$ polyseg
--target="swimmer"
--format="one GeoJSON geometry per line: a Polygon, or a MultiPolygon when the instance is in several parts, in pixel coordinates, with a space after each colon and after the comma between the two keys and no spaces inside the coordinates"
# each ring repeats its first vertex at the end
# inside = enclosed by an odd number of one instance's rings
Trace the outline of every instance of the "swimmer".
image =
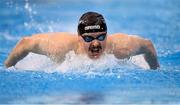
{"type": "Polygon", "coordinates": [[[52,60],[59,63],[63,62],[66,54],[70,51],[74,51],[76,54],[81,55],[87,56],[90,58],[95,60],[100,58],[103,54],[114,54],[115,57],[119,59],[123,59],[128,58],[135,55],[144,54],[144,58],[148,64],[151,70],[152,69],[156,69],[160,67],[158,61],[156,52],[151,41],[134,35],[130,35],[119,33],[118,33],[111,35],[107,35],[107,28],[106,23],[102,15],[98,13],[94,12],[87,12],[80,17],[77,32],[78,30],[78,35],[74,35],[69,33],[63,32],[56,33],[38,34],[22,38],[17,44],[10,54],[9,55],[5,62],[5,66],[8,67],[14,66],[19,61],[29,54],[29,52],[40,54],[44,55],[48,57],[52,60]]]}

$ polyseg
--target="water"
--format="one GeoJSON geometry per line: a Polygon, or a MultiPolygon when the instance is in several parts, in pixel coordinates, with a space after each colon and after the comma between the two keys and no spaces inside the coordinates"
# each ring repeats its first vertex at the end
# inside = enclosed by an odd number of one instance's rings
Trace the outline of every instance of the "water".
{"type": "Polygon", "coordinates": [[[161,104],[180,104],[180,34],[179,36],[180,30],[180,2],[177,0],[163,0],[159,1],[155,0],[148,1],[142,0],[134,0],[136,1],[126,0],[113,1],[103,0],[98,1],[92,0],[64,1],[53,0],[55,1],[45,0],[26,0],[22,1],[14,0],[1,0],[0,3],[0,79],[0,103],[44,103],[79,104],[77,103],[83,104],[87,103],[94,104],[161,104]],[[96,11],[103,14],[107,22],[109,34],[120,32],[130,34],[136,34],[142,37],[150,39],[154,44],[157,51],[161,67],[158,71],[142,69],[147,67],[145,63],[140,61],[140,56],[134,61],[139,61],[138,65],[142,65],[142,68],[128,61],[118,61],[111,55],[106,56],[98,62],[94,63],[90,60],[75,56],[72,51],[67,56],[66,61],[60,65],[55,64],[46,57],[41,55],[31,54],[21,61],[14,67],[6,69],[3,64],[4,61],[14,46],[22,37],[37,33],[54,32],[59,32],[63,31],[67,32],[76,33],[77,25],[79,17],[86,11],[96,11]]]}

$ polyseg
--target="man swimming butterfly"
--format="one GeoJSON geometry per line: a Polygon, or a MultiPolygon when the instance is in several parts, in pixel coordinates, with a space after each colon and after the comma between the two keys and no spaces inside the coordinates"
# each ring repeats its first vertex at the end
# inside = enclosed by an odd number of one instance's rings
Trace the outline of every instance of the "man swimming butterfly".
{"type": "Polygon", "coordinates": [[[103,54],[107,53],[108,54],[114,54],[114,56],[118,59],[122,59],[141,54],[144,54],[144,58],[148,64],[151,69],[156,69],[160,66],[159,65],[156,52],[151,41],[140,37],[131,35],[131,36],[126,34],[118,33],[111,35],[107,35],[107,28],[106,23],[102,15],[98,13],[94,12],[87,12],[80,17],[78,27],[78,35],[73,35],[69,33],[62,32],[56,33],[38,34],[27,37],[22,38],[20,41],[12,51],[5,62],[5,66],[8,67],[14,66],[17,62],[24,58],[30,52],[45,55],[55,62],[63,62],[66,54],[70,51],[74,51],[77,54],[79,54],[87,56],[90,58],[95,60],[100,58],[103,54]]]}

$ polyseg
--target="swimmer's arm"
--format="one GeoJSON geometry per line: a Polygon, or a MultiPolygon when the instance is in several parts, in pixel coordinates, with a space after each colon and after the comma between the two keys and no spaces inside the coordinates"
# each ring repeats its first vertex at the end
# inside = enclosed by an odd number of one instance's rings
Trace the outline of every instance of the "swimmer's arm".
{"type": "Polygon", "coordinates": [[[129,58],[131,56],[139,55],[140,54],[144,54],[144,58],[150,67],[151,69],[155,69],[159,68],[159,65],[156,52],[154,47],[151,41],[149,40],[144,39],[140,37],[132,35],[133,36],[131,36],[124,34],[114,34],[116,35],[112,35],[109,39],[111,42],[112,40],[112,44],[108,44],[111,45],[109,49],[112,49],[113,53],[114,54],[116,58],[120,59],[129,58]]]}
{"type": "Polygon", "coordinates": [[[157,55],[154,47],[151,41],[149,40],[144,40],[143,42],[145,43],[142,43],[140,51],[141,49],[143,54],[144,52],[144,58],[147,62],[149,65],[151,69],[156,69],[160,67],[157,57],[157,55]]]}
{"type": "Polygon", "coordinates": [[[9,55],[5,62],[4,63],[6,67],[10,67],[16,65],[16,63],[28,55],[29,51],[30,52],[34,53],[48,56],[52,56],[58,53],[60,56],[61,54],[61,53],[58,48],[58,50],[53,50],[56,49],[55,45],[49,44],[53,41],[49,40],[48,34],[37,34],[39,35],[34,35],[29,37],[25,37],[20,40],[12,51],[9,55]]]}
{"type": "Polygon", "coordinates": [[[159,63],[158,62],[156,51],[151,41],[146,39],[140,38],[142,37],[134,36],[130,36],[130,41],[129,39],[130,43],[129,41],[130,45],[130,49],[132,50],[129,50],[131,55],[132,56],[142,54],[144,54],[144,58],[148,64],[151,70],[152,69],[156,69],[160,67],[159,63]]]}
{"type": "Polygon", "coordinates": [[[77,38],[72,35],[68,33],[62,32],[58,32],[60,33],[51,33],[41,34],[37,34],[27,37],[22,38],[9,55],[6,61],[5,62],[5,66],[8,67],[14,66],[15,64],[26,56],[27,56],[29,52],[30,52],[47,56],[48,57],[52,60],[56,62],[60,63],[64,60],[65,54],[71,50],[74,50],[75,46],[76,48],[77,38]]]}
{"type": "Polygon", "coordinates": [[[29,52],[33,52],[35,49],[37,43],[34,41],[33,41],[31,37],[25,37],[23,38],[19,41],[15,47],[9,55],[5,62],[4,63],[6,67],[10,67],[15,65],[15,64],[26,56],[27,56],[29,52]]]}

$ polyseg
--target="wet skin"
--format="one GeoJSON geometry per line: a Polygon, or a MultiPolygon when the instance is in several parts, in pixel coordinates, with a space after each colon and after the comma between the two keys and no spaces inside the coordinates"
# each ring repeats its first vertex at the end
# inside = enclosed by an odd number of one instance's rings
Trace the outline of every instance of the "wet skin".
{"type": "Polygon", "coordinates": [[[68,33],[62,32],[58,32],[60,33],[52,33],[38,34],[22,38],[17,44],[10,54],[9,55],[5,62],[5,66],[8,67],[14,66],[15,64],[26,56],[27,56],[29,52],[31,52],[44,55],[56,62],[62,63],[64,60],[65,56],[69,51],[73,51],[77,54],[86,55],[90,58],[93,59],[99,59],[104,52],[108,54],[114,54],[115,57],[119,59],[129,58],[130,56],[134,56],[140,54],[144,54],[144,58],[149,65],[151,69],[156,69],[160,66],[159,65],[156,52],[154,47],[151,41],[134,35],[130,35],[119,33],[111,35],[106,36],[104,40],[99,40],[103,38],[99,35],[106,34],[105,32],[101,32],[91,33],[80,35],[76,35],[68,33]],[[91,36],[92,41],[86,41],[82,38],[86,36],[91,36]]]}

